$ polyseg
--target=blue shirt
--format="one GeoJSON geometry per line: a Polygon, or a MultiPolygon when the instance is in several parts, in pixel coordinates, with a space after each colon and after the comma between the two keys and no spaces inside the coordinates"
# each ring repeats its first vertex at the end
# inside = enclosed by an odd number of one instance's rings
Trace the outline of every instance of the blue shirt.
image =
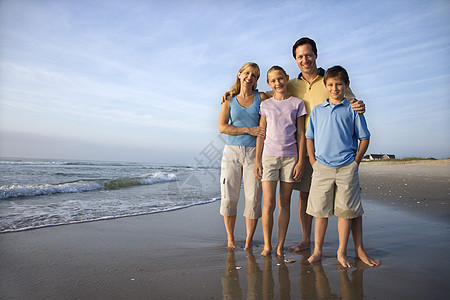
{"type": "MultiPolygon", "coordinates": [[[[229,124],[233,126],[240,127],[255,127],[259,126],[259,122],[260,118],[259,114],[260,106],[260,101],[259,92],[254,91],[254,100],[251,106],[247,108],[242,107],[237,100],[235,95],[231,98],[230,109],[230,117],[229,124]]],[[[240,135],[229,135],[227,141],[228,145],[256,147],[256,137],[249,134],[242,134],[240,135]]]]}
{"type": "Polygon", "coordinates": [[[364,115],[356,112],[352,109],[349,101],[345,97],[342,102],[336,105],[325,100],[325,102],[314,107],[311,113],[309,125],[306,131],[306,138],[314,140],[315,154],[316,160],[322,164],[331,168],[339,168],[348,164],[354,161],[358,148],[358,140],[370,139],[370,135],[364,115]]]}

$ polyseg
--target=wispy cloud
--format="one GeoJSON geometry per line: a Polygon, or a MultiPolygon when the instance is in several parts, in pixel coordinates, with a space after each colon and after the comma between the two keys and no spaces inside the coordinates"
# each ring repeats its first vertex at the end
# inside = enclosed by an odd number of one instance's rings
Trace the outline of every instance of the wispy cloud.
{"type": "Polygon", "coordinates": [[[266,91],[265,72],[272,64],[282,65],[293,78],[299,71],[291,55],[292,44],[301,36],[309,36],[319,43],[319,65],[326,67],[339,63],[348,68],[355,93],[367,101],[369,122],[389,141],[393,126],[403,130],[405,122],[428,130],[433,125],[419,120],[421,112],[445,126],[444,107],[435,116],[430,109],[413,109],[422,104],[424,98],[434,98],[439,105],[448,101],[450,26],[447,20],[450,10],[449,1],[384,1],[375,3],[362,1],[285,1],[276,3],[271,1],[133,1],[22,1],[0,1],[0,125],[5,130],[88,139],[106,143],[124,143],[138,147],[173,147],[178,140],[198,142],[198,148],[217,135],[217,119],[220,108],[220,98],[233,82],[239,67],[246,61],[255,61],[260,64],[262,75],[258,85],[266,91]]]}

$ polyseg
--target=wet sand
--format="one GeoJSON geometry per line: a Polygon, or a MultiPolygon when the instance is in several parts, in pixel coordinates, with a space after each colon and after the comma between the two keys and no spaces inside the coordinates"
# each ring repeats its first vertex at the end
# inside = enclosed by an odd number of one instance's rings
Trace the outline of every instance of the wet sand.
{"type": "MultiPolygon", "coordinates": [[[[450,292],[447,282],[450,272],[448,253],[450,248],[449,185],[450,165],[443,162],[435,165],[415,164],[392,165],[373,163],[362,163],[360,170],[365,214],[363,218],[365,247],[368,253],[382,261],[381,267],[371,268],[356,260],[356,268],[342,270],[336,260],[337,238],[336,218],[330,219],[324,247],[325,255],[323,262],[311,265],[305,261],[311,252],[287,253],[287,258],[296,261],[290,264],[280,261],[274,256],[266,259],[260,255],[263,240],[260,223],[257,229],[253,254],[243,251],[245,224],[242,216],[238,215],[236,230],[238,249],[231,251],[226,250],[226,236],[222,218],[218,213],[219,202],[189,208],[167,213],[47,228],[14,233],[0,234],[0,299],[204,299],[259,299],[263,298],[302,299],[445,299],[450,292]]],[[[301,237],[299,221],[296,215],[298,192],[293,193],[291,220],[286,246],[294,245],[301,237]]],[[[349,242],[349,257],[355,261],[352,241],[349,242]]]]}

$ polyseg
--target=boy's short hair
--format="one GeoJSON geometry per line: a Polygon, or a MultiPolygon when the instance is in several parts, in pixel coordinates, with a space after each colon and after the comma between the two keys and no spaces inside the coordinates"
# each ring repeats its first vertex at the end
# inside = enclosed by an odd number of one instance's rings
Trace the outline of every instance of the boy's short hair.
{"type": "Polygon", "coordinates": [[[333,66],[326,71],[323,80],[325,85],[327,81],[327,80],[331,78],[336,78],[336,77],[343,81],[346,85],[349,85],[350,82],[349,77],[347,71],[341,66],[333,66]]]}
{"type": "Polygon", "coordinates": [[[317,57],[317,47],[315,41],[307,37],[303,37],[296,41],[294,45],[293,46],[292,50],[294,58],[295,60],[296,56],[296,49],[300,46],[307,44],[311,45],[312,50],[317,57]]]}
{"type": "Polygon", "coordinates": [[[283,72],[286,77],[287,75],[286,71],[281,67],[276,65],[274,66],[272,66],[267,72],[267,79],[268,81],[268,76],[270,72],[275,71],[279,71],[283,72]]]}

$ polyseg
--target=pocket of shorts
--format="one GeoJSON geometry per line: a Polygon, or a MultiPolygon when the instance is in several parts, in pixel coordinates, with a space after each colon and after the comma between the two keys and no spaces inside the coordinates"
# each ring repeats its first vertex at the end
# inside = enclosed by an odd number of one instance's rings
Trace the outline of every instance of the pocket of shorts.
{"type": "Polygon", "coordinates": [[[222,198],[227,198],[226,190],[227,190],[225,185],[226,183],[226,178],[222,178],[221,187],[221,192],[222,198]]]}

